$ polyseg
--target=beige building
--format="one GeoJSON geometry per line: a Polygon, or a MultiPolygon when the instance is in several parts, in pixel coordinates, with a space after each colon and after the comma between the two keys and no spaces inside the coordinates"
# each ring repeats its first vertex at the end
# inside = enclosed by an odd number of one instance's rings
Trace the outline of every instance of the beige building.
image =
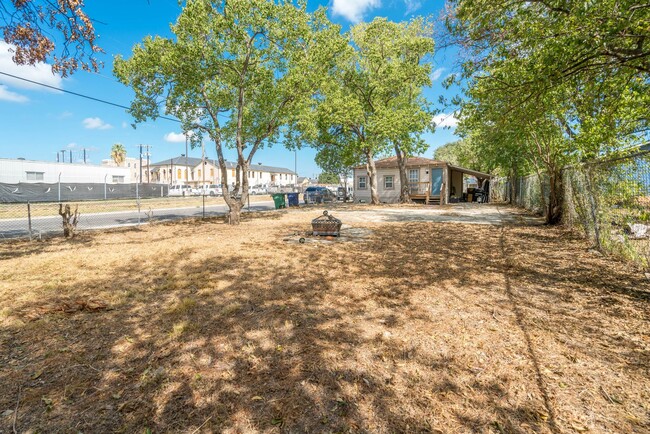
{"type": "MultiPolygon", "coordinates": [[[[180,156],[151,164],[149,170],[152,182],[172,185],[181,184],[196,186],[207,184],[221,184],[222,180],[218,162],[212,160],[180,156]]],[[[283,187],[295,185],[296,181],[295,173],[288,169],[262,165],[252,165],[247,174],[249,186],[283,187]]],[[[229,185],[234,185],[236,178],[236,163],[226,162],[227,169],[226,174],[229,185]]]]}

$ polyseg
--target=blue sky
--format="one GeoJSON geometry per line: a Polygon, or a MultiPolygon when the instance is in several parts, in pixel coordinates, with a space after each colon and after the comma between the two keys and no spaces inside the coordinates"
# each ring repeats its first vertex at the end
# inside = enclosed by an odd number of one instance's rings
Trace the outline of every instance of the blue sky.
{"type": "MultiPolygon", "coordinates": [[[[122,142],[130,157],[139,157],[138,144],[150,144],[153,162],[162,160],[185,153],[185,143],[178,123],[162,120],[138,125],[136,129],[131,128],[132,119],[125,110],[63,93],[49,90],[0,75],[0,118],[2,122],[2,135],[0,141],[0,158],[18,158],[55,161],[57,151],[66,150],[66,162],[69,155],[69,150],[73,150],[73,162],[81,159],[83,148],[92,164],[109,157],[111,145],[122,142]]],[[[0,40],[0,71],[126,106],[130,104],[133,92],[116,81],[112,74],[113,57],[119,54],[129,58],[132,47],[148,35],[170,36],[169,24],[175,20],[181,9],[176,0],[132,0],[128,3],[121,1],[86,1],[86,12],[96,23],[96,30],[99,35],[98,43],[106,52],[100,57],[105,67],[98,73],[77,72],[70,77],[63,79],[52,74],[49,65],[41,64],[36,67],[21,67],[14,65],[6,43],[0,40]]],[[[376,16],[387,17],[394,21],[406,20],[416,15],[431,15],[438,17],[444,4],[444,0],[310,0],[310,9],[322,5],[327,6],[332,21],[343,26],[344,32],[355,22],[372,20],[376,16]]],[[[435,107],[440,95],[447,95],[450,91],[443,89],[441,82],[452,70],[453,55],[438,52],[434,58],[433,85],[425,94],[435,107]]],[[[253,161],[268,165],[294,168],[294,153],[279,145],[259,151],[253,161]]],[[[448,113],[442,113],[436,120],[453,128],[446,129],[439,126],[435,132],[424,137],[431,148],[423,155],[431,158],[434,148],[456,139],[453,130],[455,119],[448,113]]],[[[314,151],[309,149],[298,150],[298,173],[302,176],[313,176],[321,171],[314,162],[314,151]]],[[[206,152],[211,159],[215,156],[214,145],[206,143],[206,152]]],[[[201,149],[189,150],[189,156],[201,157],[201,149]]],[[[234,159],[234,152],[227,152],[226,156],[234,159]]]]}

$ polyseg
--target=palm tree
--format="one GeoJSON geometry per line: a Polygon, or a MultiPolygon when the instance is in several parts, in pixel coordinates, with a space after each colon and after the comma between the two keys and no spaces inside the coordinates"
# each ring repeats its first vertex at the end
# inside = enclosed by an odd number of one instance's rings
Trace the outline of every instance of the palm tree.
{"type": "Polygon", "coordinates": [[[112,146],[111,151],[111,157],[118,167],[124,163],[126,156],[126,150],[122,144],[117,143],[112,146]]]}

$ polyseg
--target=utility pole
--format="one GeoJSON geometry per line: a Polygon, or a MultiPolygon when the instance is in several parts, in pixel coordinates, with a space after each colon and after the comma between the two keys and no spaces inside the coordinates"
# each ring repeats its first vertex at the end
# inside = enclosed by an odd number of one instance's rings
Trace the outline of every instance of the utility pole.
{"type": "Polygon", "coordinates": [[[58,152],[62,153],[61,154],[61,162],[64,163],[65,163],[65,150],[62,150],[58,152]]]}
{"type": "MultiPolygon", "coordinates": [[[[153,145],[142,145],[145,149],[146,163],[147,183],[151,182],[150,181],[150,171],[149,167],[150,161],[150,151],[149,151],[152,146],[153,145]]],[[[141,166],[142,168],[142,163],[141,166]]]]}
{"type": "Polygon", "coordinates": [[[83,159],[85,165],[87,161],[86,156],[86,148],[83,148],[83,159]]]}
{"type": "Polygon", "coordinates": [[[69,159],[70,161],[68,162],[72,163],[72,151],[70,148],[69,153],[69,159]]]}

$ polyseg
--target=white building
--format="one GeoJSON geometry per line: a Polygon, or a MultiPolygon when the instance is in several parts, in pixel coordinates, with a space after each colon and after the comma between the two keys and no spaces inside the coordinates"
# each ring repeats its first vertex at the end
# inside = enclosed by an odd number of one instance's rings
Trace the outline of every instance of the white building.
{"type": "MultiPolygon", "coordinates": [[[[221,184],[222,180],[218,162],[212,160],[180,156],[149,165],[151,183],[174,184],[186,184],[194,186],[205,184],[221,184]]],[[[249,186],[263,185],[269,187],[277,187],[294,186],[296,182],[296,176],[294,172],[288,169],[261,165],[252,165],[247,173],[249,186]]],[[[226,172],[228,185],[234,185],[236,181],[236,163],[226,162],[227,171],[226,172]]]]}
{"type": "Polygon", "coordinates": [[[125,167],[115,167],[86,164],[50,162],[21,159],[0,159],[0,182],[14,184],[25,182],[55,183],[59,182],[68,183],[129,183],[133,182],[130,169],[125,167]]]}

